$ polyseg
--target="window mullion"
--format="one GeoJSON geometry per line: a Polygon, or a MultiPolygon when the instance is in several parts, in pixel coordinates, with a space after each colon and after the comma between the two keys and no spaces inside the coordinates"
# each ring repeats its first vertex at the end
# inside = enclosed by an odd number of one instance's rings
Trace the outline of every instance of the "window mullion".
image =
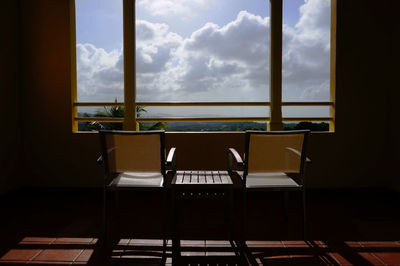
{"type": "Polygon", "coordinates": [[[77,106],[75,106],[75,102],[77,102],[77,71],[76,48],[76,27],[75,4],[75,0],[69,0],[70,16],[70,44],[71,68],[70,66],[71,74],[70,72],[71,78],[71,108],[72,112],[71,116],[72,120],[72,132],[78,131],[78,123],[75,119],[78,115],[77,106]]]}
{"type": "Polygon", "coordinates": [[[329,115],[332,119],[329,123],[329,131],[335,131],[335,116],[336,88],[336,42],[337,14],[337,1],[335,0],[331,0],[331,24],[330,57],[330,101],[334,103],[331,105],[329,111],[329,115]]]}
{"type": "Polygon", "coordinates": [[[131,130],[135,131],[137,129],[136,116],[136,57],[136,39],[135,26],[136,22],[135,17],[135,0],[123,0],[123,42],[124,64],[124,106],[125,110],[124,117],[123,128],[126,130],[131,130]]]}
{"type": "Polygon", "coordinates": [[[270,69],[270,99],[271,103],[270,110],[270,121],[268,129],[274,131],[283,129],[282,116],[282,8],[282,0],[270,0],[270,69]]]}

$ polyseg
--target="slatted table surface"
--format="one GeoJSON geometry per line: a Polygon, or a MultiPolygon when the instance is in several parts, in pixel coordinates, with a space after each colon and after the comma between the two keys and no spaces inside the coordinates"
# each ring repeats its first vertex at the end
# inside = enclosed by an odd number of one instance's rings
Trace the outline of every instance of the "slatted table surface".
{"type": "Polygon", "coordinates": [[[173,180],[173,185],[191,185],[196,186],[200,185],[209,186],[216,186],[233,185],[232,181],[227,171],[191,171],[187,170],[185,171],[177,171],[176,177],[174,181],[173,180]]]}

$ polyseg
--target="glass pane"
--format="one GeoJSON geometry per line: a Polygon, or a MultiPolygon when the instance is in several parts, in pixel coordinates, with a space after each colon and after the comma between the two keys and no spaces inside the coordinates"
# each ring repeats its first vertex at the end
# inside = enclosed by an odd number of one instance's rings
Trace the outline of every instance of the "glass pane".
{"type": "Polygon", "coordinates": [[[106,106],[104,107],[78,107],[78,117],[113,117],[115,118],[120,117],[124,117],[124,107],[122,106],[106,106]]]}
{"type": "Polygon", "coordinates": [[[283,101],[329,101],[330,95],[330,32],[331,0],[283,0],[283,32],[282,93],[283,101]]]}
{"type": "Polygon", "coordinates": [[[269,0],[242,0],[238,1],[224,0],[202,0],[190,1],[138,0],[136,6],[136,57],[137,71],[136,76],[138,101],[269,101],[269,0]]]}
{"type": "Polygon", "coordinates": [[[286,106],[282,107],[282,114],[284,118],[287,117],[307,117],[311,118],[322,117],[329,117],[329,106],[286,106]]]}
{"type": "Polygon", "coordinates": [[[219,117],[269,117],[269,106],[219,106],[214,107],[206,106],[200,106],[188,107],[144,107],[138,112],[138,116],[143,118],[180,117],[196,117],[201,118],[214,117],[218,118],[219,117]]]}
{"type": "Polygon", "coordinates": [[[77,67],[77,97],[79,102],[113,102],[116,100],[120,102],[124,101],[123,84],[123,52],[122,54],[123,40],[122,0],[76,0],[76,45],[77,67]]]}
{"type": "Polygon", "coordinates": [[[242,122],[237,122],[179,122],[157,123],[150,123],[146,122],[140,123],[140,130],[157,130],[162,129],[168,131],[233,131],[256,130],[267,130],[267,122],[242,122]]]}
{"type": "Polygon", "coordinates": [[[312,131],[329,131],[329,123],[327,122],[286,122],[283,124],[284,130],[295,130],[308,129],[312,131]]]}

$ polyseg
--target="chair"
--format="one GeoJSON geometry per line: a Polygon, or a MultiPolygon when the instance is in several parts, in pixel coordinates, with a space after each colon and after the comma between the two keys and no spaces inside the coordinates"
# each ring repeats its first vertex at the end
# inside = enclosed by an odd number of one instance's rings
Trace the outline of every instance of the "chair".
{"type": "Polygon", "coordinates": [[[244,162],[236,150],[232,148],[228,148],[228,171],[231,176],[235,173],[239,176],[242,182],[242,194],[243,198],[242,211],[242,247],[245,247],[246,233],[246,205],[247,193],[251,191],[284,191],[286,203],[285,213],[287,217],[287,198],[289,191],[302,191],[303,238],[306,238],[305,179],[305,164],[311,162],[306,156],[306,149],[310,130],[297,130],[295,131],[246,131],[245,136],[245,147],[244,162]],[[243,171],[233,171],[233,161],[236,161],[237,166],[241,166],[243,171]]]}
{"type": "Polygon", "coordinates": [[[116,204],[119,209],[119,201],[118,192],[124,190],[133,191],[161,191],[163,194],[163,204],[162,208],[163,212],[162,230],[163,234],[163,255],[165,255],[166,247],[166,201],[167,197],[166,188],[166,166],[171,166],[173,175],[175,172],[176,159],[175,152],[175,148],[171,148],[165,160],[165,131],[146,131],[140,132],[108,130],[100,130],[99,133],[101,142],[102,154],[98,160],[98,163],[103,164],[105,172],[103,188],[104,188],[104,214],[103,218],[104,228],[104,242],[107,246],[108,241],[109,227],[108,192],[114,191],[116,196],[116,204]]]}

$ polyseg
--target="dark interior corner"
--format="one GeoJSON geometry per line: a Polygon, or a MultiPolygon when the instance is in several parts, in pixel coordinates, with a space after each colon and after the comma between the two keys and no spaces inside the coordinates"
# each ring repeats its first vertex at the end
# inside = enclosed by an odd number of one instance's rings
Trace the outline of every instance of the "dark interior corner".
{"type": "MultiPolygon", "coordinates": [[[[278,193],[250,195],[248,200],[249,240],[248,246],[253,255],[247,263],[265,265],[269,258],[274,258],[273,264],[330,265],[400,265],[400,216],[398,211],[400,186],[398,167],[400,163],[400,139],[398,135],[400,109],[398,105],[399,87],[396,78],[399,72],[400,25],[396,18],[399,4],[396,0],[375,1],[371,0],[338,0],[337,17],[336,129],[334,133],[311,133],[308,156],[314,161],[307,171],[309,242],[302,242],[297,194],[290,198],[289,221],[283,220],[282,195],[278,193]]],[[[3,143],[0,154],[0,205],[2,209],[0,224],[0,264],[53,263],[107,265],[97,247],[101,235],[102,207],[102,184],[103,170],[95,163],[101,149],[97,133],[72,133],[71,126],[69,0],[2,1],[2,50],[0,111],[3,117],[0,134],[3,143]],[[19,249],[23,254],[15,255],[19,249]]],[[[109,265],[141,265],[142,261],[130,260],[123,251],[135,256],[150,246],[157,255],[160,251],[156,239],[160,238],[158,209],[161,195],[155,194],[121,195],[127,202],[120,207],[123,218],[120,226],[116,226],[121,240],[109,265]],[[151,239],[147,242],[135,242],[135,239],[151,239]]],[[[177,168],[186,169],[211,170],[227,169],[226,149],[233,146],[240,152],[244,151],[243,133],[166,133],[166,147],[177,147],[177,168]],[[199,150],[192,152],[194,146],[199,150]]],[[[195,240],[188,250],[194,254],[202,253],[207,241],[221,238],[218,204],[188,202],[181,207],[188,210],[183,225],[186,238],[195,240]]],[[[240,227],[240,189],[235,181],[235,196],[234,225],[236,234],[240,227]]],[[[226,262],[217,257],[226,251],[223,244],[214,246],[216,261],[226,262]]],[[[144,261],[158,264],[145,256],[144,261]]]]}

